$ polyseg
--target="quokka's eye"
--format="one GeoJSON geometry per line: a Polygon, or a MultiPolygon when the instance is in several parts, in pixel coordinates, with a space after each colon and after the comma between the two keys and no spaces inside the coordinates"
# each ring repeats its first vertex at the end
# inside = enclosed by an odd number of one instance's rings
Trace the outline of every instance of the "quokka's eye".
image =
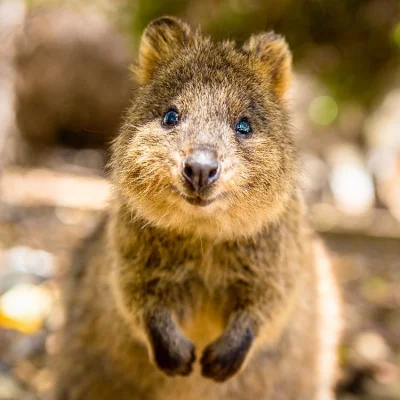
{"type": "Polygon", "coordinates": [[[178,112],[172,109],[168,110],[163,117],[162,122],[163,125],[168,127],[172,127],[177,125],[179,121],[179,116],[178,112]]]}
{"type": "Polygon", "coordinates": [[[250,124],[247,118],[242,118],[236,123],[235,128],[235,130],[237,134],[245,136],[248,136],[252,134],[252,132],[250,124]]]}

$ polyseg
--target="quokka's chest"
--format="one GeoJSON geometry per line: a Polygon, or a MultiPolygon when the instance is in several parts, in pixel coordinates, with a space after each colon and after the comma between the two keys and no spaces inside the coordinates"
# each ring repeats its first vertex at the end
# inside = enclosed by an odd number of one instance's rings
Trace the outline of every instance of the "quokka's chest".
{"type": "Polygon", "coordinates": [[[210,297],[204,297],[191,312],[189,318],[187,318],[181,322],[181,327],[185,335],[192,340],[196,347],[198,349],[202,351],[205,347],[221,335],[225,330],[227,323],[227,304],[218,303],[217,300],[210,297]]]}
{"type": "Polygon", "coordinates": [[[244,249],[240,249],[220,247],[208,247],[204,246],[194,249],[192,248],[185,251],[172,257],[168,264],[175,266],[174,271],[179,275],[194,278],[203,284],[209,292],[213,292],[223,290],[231,285],[238,280],[251,278],[251,274],[249,274],[249,265],[255,266],[251,260],[252,256],[251,252],[244,249]]]}
{"type": "Polygon", "coordinates": [[[190,312],[186,314],[186,318],[180,324],[186,336],[192,340],[198,349],[202,349],[209,344],[223,333],[227,325],[231,313],[234,307],[236,301],[234,288],[233,288],[235,277],[225,270],[223,265],[217,263],[207,266],[198,266],[193,272],[194,284],[189,286],[191,301],[188,305],[190,312]]]}

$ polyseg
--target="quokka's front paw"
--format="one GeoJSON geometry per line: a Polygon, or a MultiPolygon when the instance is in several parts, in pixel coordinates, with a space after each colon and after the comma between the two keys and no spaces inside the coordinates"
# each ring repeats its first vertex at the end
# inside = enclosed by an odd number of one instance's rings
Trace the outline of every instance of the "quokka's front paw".
{"type": "Polygon", "coordinates": [[[149,331],[150,340],[152,348],[153,358],[155,363],[159,369],[169,376],[174,376],[178,375],[187,376],[192,372],[193,366],[192,366],[195,360],[195,349],[193,344],[180,333],[177,331],[170,332],[157,329],[149,331]]]}
{"type": "Polygon", "coordinates": [[[246,357],[254,339],[253,332],[249,329],[239,336],[226,333],[206,347],[201,358],[202,374],[205,377],[210,378],[218,382],[223,382],[237,373],[240,369],[246,357]]]}
{"type": "Polygon", "coordinates": [[[157,365],[163,372],[170,376],[180,375],[185,376],[189,375],[193,369],[193,364],[195,360],[195,349],[192,343],[184,337],[180,337],[168,343],[164,342],[154,346],[154,358],[157,365]]]}

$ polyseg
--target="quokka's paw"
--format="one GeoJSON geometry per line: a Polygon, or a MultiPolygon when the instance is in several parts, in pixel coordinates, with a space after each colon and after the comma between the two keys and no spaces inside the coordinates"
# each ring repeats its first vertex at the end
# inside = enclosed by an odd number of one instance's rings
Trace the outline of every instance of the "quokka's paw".
{"type": "Polygon", "coordinates": [[[200,360],[202,367],[202,375],[205,377],[210,378],[218,382],[223,382],[237,373],[241,368],[250,348],[254,338],[253,332],[249,328],[242,336],[234,336],[226,333],[206,347],[200,360]]]}
{"type": "Polygon", "coordinates": [[[169,376],[174,376],[178,375],[185,376],[189,375],[193,369],[193,364],[196,358],[195,355],[195,348],[191,341],[180,335],[176,335],[175,337],[164,337],[160,335],[156,338],[152,338],[154,360],[159,369],[169,376]]]}

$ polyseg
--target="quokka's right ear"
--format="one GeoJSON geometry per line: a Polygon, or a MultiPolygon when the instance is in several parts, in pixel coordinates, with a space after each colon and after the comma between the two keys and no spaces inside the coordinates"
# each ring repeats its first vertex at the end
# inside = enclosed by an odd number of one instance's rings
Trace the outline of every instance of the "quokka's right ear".
{"type": "Polygon", "coordinates": [[[148,83],[154,73],[161,65],[166,63],[173,58],[182,47],[188,44],[193,36],[189,26],[179,19],[172,17],[162,17],[151,22],[144,31],[141,41],[139,51],[139,64],[135,71],[139,81],[142,85],[148,83]]]}
{"type": "Polygon", "coordinates": [[[283,98],[291,80],[291,75],[292,57],[288,46],[285,40],[282,36],[278,35],[271,31],[272,32],[258,34],[251,36],[249,40],[244,44],[243,49],[244,52],[254,57],[258,62],[259,69],[260,74],[264,75],[270,83],[272,89],[279,98],[283,98]]]}

